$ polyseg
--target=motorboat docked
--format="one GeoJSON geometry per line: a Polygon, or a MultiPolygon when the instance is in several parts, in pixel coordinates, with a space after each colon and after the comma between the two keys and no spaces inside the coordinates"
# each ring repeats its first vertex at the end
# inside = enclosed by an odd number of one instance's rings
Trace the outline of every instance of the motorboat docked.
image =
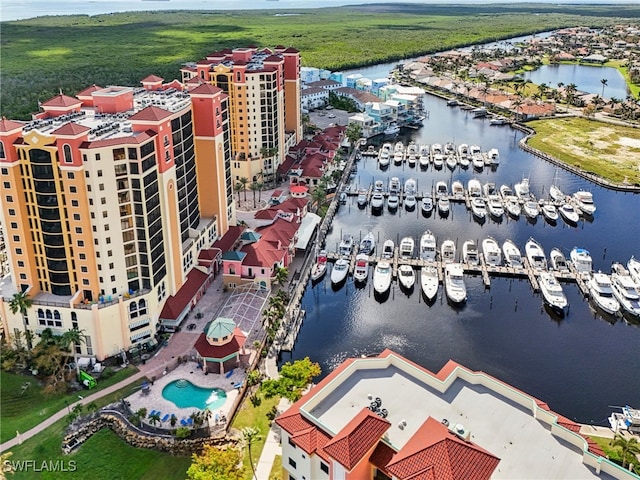
{"type": "Polygon", "coordinates": [[[448,215],[450,210],[450,200],[446,197],[440,197],[438,200],[438,211],[440,215],[444,217],[448,215]]]}
{"type": "Polygon", "coordinates": [[[608,314],[615,314],[620,309],[620,305],[618,301],[614,296],[611,279],[610,279],[609,275],[599,272],[593,274],[589,280],[588,283],[590,297],[598,307],[608,314]]]}
{"type": "Polygon", "coordinates": [[[425,144],[420,147],[420,153],[418,161],[420,168],[425,169],[427,168],[430,162],[430,159],[429,146],[425,144]]]}
{"type": "Polygon", "coordinates": [[[543,299],[543,300],[553,311],[562,316],[564,315],[568,307],[568,302],[561,285],[560,284],[552,272],[545,271],[540,273],[538,280],[543,299]]]}
{"type": "Polygon", "coordinates": [[[484,219],[487,213],[486,206],[484,199],[480,197],[476,197],[471,199],[471,209],[474,216],[479,219],[484,219]]]}
{"type": "Polygon", "coordinates": [[[381,210],[384,204],[384,197],[382,193],[380,192],[374,192],[371,198],[371,202],[370,203],[372,210],[381,210]]]}
{"type": "Polygon", "coordinates": [[[444,163],[445,158],[443,154],[436,154],[434,155],[433,156],[433,160],[434,168],[439,169],[441,169],[444,163]]]}
{"type": "Polygon", "coordinates": [[[459,157],[465,157],[469,155],[469,148],[468,144],[463,143],[458,145],[458,153],[459,157]]]}
{"type": "Polygon", "coordinates": [[[315,262],[312,268],[310,276],[313,283],[321,279],[325,275],[327,268],[327,253],[325,250],[321,250],[318,254],[315,262]]]}
{"type": "Polygon", "coordinates": [[[579,215],[578,213],[571,204],[566,203],[561,206],[558,210],[560,214],[565,221],[570,224],[577,224],[579,220],[579,215]]]}
{"type": "Polygon", "coordinates": [[[505,263],[509,266],[515,268],[522,268],[523,264],[521,252],[514,242],[508,239],[503,243],[503,247],[502,249],[504,256],[505,263]]]}
{"type": "Polygon", "coordinates": [[[383,190],[384,184],[382,180],[376,180],[374,183],[374,187],[373,191],[376,192],[382,192],[383,190]]]}
{"type": "Polygon", "coordinates": [[[475,169],[481,171],[484,167],[484,159],[481,153],[476,153],[472,154],[471,159],[472,164],[475,169]]]}
{"type": "Polygon", "coordinates": [[[410,211],[416,208],[417,202],[415,195],[412,193],[408,193],[405,197],[404,202],[404,206],[406,210],[410,211]]]}
{"type": "Polygon", "coordinates": [[[397,194],[400,193],[400,188],[401,186],[400,181],[398,177],[392,177],[389,182],[389,193],[393,193],[397,194]]]}
{"type": "Polygon", "coordinates": [[[421,288],[425,296],[429,300],[433,300],[436,296],[438,291],[439,283],[439,279],[438,272],[437,268],[433,265],[428,265],[423,267],[422,266],[420,277],[421,284],[421,288]]]}
{"type": "Polygon", "coordinates": [[[415,273],[413,269],[410,265],[403,264],[398,266],[398,276],[399,282],[402,287],[407,290],[411,290],[413,288],[415,281],[415,273]]]}
{"type": "Polygon", "coordinates": [[[461,303],[465,302],[467,298],[466,287],[464,283],[463,268],[461,264],[457,263],[452,263],[445,266],[445,276],[444,274],[445,291],[448,299],[453,303],[461,303]]]}
{"type": "Polygon", "coordinates": [[[640,410],[634,409],[627,405],[628,406],[621,407],[621,413],[616,412],[612,412],[611,416],[608,419],[612,430],[617,434],[622,430],[626,430],[633,434],[636,434],[640,433],[640,410]]]}
{"type": "Polygon", "coordinates": [[[403,143],[401,142],[397,142],[394,148],[393,159],[394,164],[397,165],[403,164],[402,163],[405,157],[405,148],[403,143]]]}
{"type": "Polygon", "coordinates": [[[456,250],[455,241],[448,239],[442,243],[440,251],[440,258],[443,263],[451,263],[455,262],[456,250]]]}
{"type": "Polygon", "coordinates": [[[443,154],[442,145],[438,143],[435,143],[431,145],[431,152],[432,156],[435,155],[441,155],[443,154]]]}
{"type": "Polygon", "coordinates": [[[473,109],[472,108],[471,112],[474,118],[485,117],[488,113],[487,109],[484,107],[478,107],[473,109]]]}
{"type": "Polygon", "coordinates": [[[421,203],[421,209],[424,214],[428,214],[432,212],[433,208],[433,200],[431,196],[430,195],[426,195],[422,198],[421,203]]]}
{"type": "Polygon", "coordinates": [[[531,200],[526,200],[522,206],[523,211],[524,209],[525,216],[531,219],[536,219],[539,214],[539,210],[538,205],[535,201],[531,200]]]}
{"type": "Polygon", "coordinates": [[[462,155],[464,156],[459,156],[459,162],[460,166],[464,169],[466,169],[469,167],[470,163],[470,159],[469,155],[462,155]]]}
{"type": "Polygon", "coordinates": [[[552,223],[556,222],[558,218],[558,212],[556,208],[552,203],[546,202],[542,202],[541,207],[541,211],[543,215],[546,220],[552,223]]]}
{"type": "Polygon", "coordinates": [[[506,210],[511,217],[516,218],[520,216],[521,211],[521,207],[518,201],[517,197],[512,195],[507,197],[504,201],[504,205],[506,210]]]}
{"type": "Polygon", "coordinates": [[[489,123],[490,125],[499,126],[507,124],[509,122],[507,118],[500,116],[495,116],[490,119],[489,123]]]}
{"type": "Polygon", "coordinates": [[[566,200],[566,196],[558,186],[558,172],[557,168],[554,177],[553,182],[549,190],[549,195],[552,200],[558,202],[563,202],[566,200]]]}
{"type": "Polygon", "coordinates": [[[499,151],[495,148],[491,148],[487,153],[487,157],[489,160],[490,164],[495,166],[499,165],[500,161],[499,151]]]}
{"type": "Polygon", "coordinates": [[[389,210],[395,210],[398,208],[399,204],[399,198],[398,194],[394,193],[391,193],[387,199],[387,206],[389,210]]]}
{"type": "Polygon", "coordinates": [[[569,267],[566,258],[559,248],[555,247],[550,252],[550,263],[552,269],[558,272],[569,272],[569,267]]]}
{"type": "Polygon", "coordinates": [[[351,255],[354,247],[354,240],[352,235],[348,234],[344,234],[340,243],[338,251],[340,255],[351,255]]]}
{"type": "Polygon", "coordinates": [[[428,231],[424,232],[420,240],[420,258],[423,260],[432,261],[436,261],[436,244],[435,237],[429,229],[428,231]]]}
{"type": "Polygon", "coordinates": [[[356,256],[356,260],[353,277],[355,281],[359,283],[365,283],[368,277],[369,267],[368,257],[365,253],[360,253],[356,256]]]}
{"type": "Polygon", "coordinates": [[[373,232],[369,232],[361,241],[359,247],[359,252],[367,255],[371,255],[375,250],[375,244],[376,246],[375,237],[373,232]]]}
{"type": "Polygon", "coordinates": [[[409,259],[413,257],[414,250],[415,244],[414,239],[410,237],[405,237],[400,241],[399,250],[399,254],[400,258],[405,259],[409,259]]]}
{"type": "Polygon", "coordinates": [[[448,186],[446,182],[444,181],[439,181],[436,183],[435,194],[437,198],[441,197],[448,196],[448,186]]]}
{"type": "Polygon", "coordinates": [[[509,185],[504,184],[502,184],[499,190],[503,200],[507,200],[507,198],[514,196],[514,195],[513,191],[509,185]]]}
{"type": "Polygon", "coordinates": [[[415,166],[419,153],[418,151],[418,147],[414,142],[410,142],[410,143],[407,148],[406,153],[406,157],[408,162],[410,166],[415,166]]]}
{"type": "Polygon", "coordinates": [[[596,212],[596,207],[593,201],[593,196],[591,192],[581,190],[574,193],[573,198],[578,209],[586,215],[592,215],[596,212]]]}
{"type": "Polygon", "coordinates": [[[392,271],[391,264],[387,261],[379,261],[374,269],[373,278],[374,291],[379,294],[384,294],[389,290],[391,283],[392,275],[392,271]]]}
{"type": "Polygon", "coordinates": [[[444,146],[444,151],[443,153],[448,156],[451,155],[455,155],[456,152],[454,144],[451,142],[447,142],[444,146]]]}
{"type": "Polygon", "coordinates": [[[633,256],[628,260],[627,266],[629,273],[635,282],[640,286],[640,261],[633,256]]]}
{"type": "Polygon", "coordinates": [[[456,168],[458,162],[456,156],[453,154],[451,154],[447,156],[445,162],[448,168],[452,170],[456,168]]]}
{"type": "Polygon", "coordinates": [[[331,274],[331,281],[333,285],[339,285],[344,282],[348,274],[349,268],[349,261],[345,258],[339,258],[334,264],[331,274]]]}
{"type": "Polygon", "coordinates": [[[348,199],[347,193],[345,192],[341,192],[339,196],[339,203],[342,205],[346,204],[348,199]]]}
{"type": "Polygon", "coordinates": [[[392,136],[396,135],[400,132],[400,128],[395,122],[391,122],[385,129],[384,131],[384,135],[388,136],[392,136]]]}
{"type": "Polygon", "coordinates": [[[530,199],[529,178],[524,178],[519,182],[514,185],[514,190],[516,195],[519,199],[526,200],[530,199]]]}
{"type": "Polygon", "coordinates": [[[501,201],[499,195],[489,195],[487,202],[487,207],[490,215],[496,219],[500,219],[504,214],[504,209],[501,201]]]}
{"type": "Polygon", "coordinates": [[[385,152],[381,152],[378,157],[378,161],[380,168],[385,168],[389,166],[390,162],[390,157],[389,153],[385,152]]]}
{"type": "Polygon", "coordinates": [[[465,193],[464,187],[462,182],[457,180],[452,183],[452,195],[454,200],[459,201],[464,201],[465,193]]]}
{"type": "Polygon", "coordinates": [[[453,98],[454,99],[448,99],[446,103],[447,106],[457,106],[459,105],[459,101],[457,99],[453,98]]]}
{"type": "Polygon", "coordinates": [[[498,190],[496,188],[495,183],[491,182],[488,182],[483,185],[482,186],[482,191],[484,196],[487,197],[498,194],[498,190]]]}
{"type": "Polygon", "coordinates": [[[481,197],[482,193],[482,189],[481,184],[479,180],[474,178],[468,181],[467,190],[468,193],[470,197],[481,197]]]}
{"type": "Polygon", "coordinates": [[[482,241],[482,249],[485,262],[488,265],[497,266],[501,265],[502,261],[500,248],[496,240],[491,237],[488,237],[482,241]]]}
{"type": "Polygon", "coordinates": [[[618,300],[622,309],[629,314],[636,317],[640,317],[640,296],[637,289],[638,287],[629,274],[629,273],[621,264],[615,264],[612,268],[611,280],[614,297],[618,300]]]}
{"type": "Polygon", "coordinates": [[[589,251],[583,248],[574,247],[570,253],[570,259],[575,269],[579,274],[584,275],[590,275],[592,271],[592,258],[590,255],[589,251]]]}
{"type": "Polygon", "coordinates": [[[525,251],[527,259],[531,268],[535,270],[547,270],[547,262],[545,254],[543,249],[539,243],[530,237],[525,246],[525,251]]]}
{"type": "Polygon", "coordinates": [[[358,207],[364,208],[367,204],[368,199],[367,201],[368,192],[365,190],[360,190],[358,194],[357,203],[358,207]]]}
{"type": "Polygon", "coordinates": [[[411,178],[410,178],[405,181],[404,187],[404,191],[405,195],[410,193],[415,194],[417,190],[417,184],[415,179],[411,178]]]}
{"type": "Polygon", "coordinates": [[[463,243],[462,250],[462,258],[463,262],[472,265],[478,265],[479,261],[478,250],[476,242],[472,240],[468,240],[463,243]]]}
{"type": "Polygon", "coordinates": [[[395,245],[393,241],[394,240],[388,239],[383,243],[382,253],[381,254],[381,258],[385,259],[389,259],[393,258],[394,254],[395,245]]]}

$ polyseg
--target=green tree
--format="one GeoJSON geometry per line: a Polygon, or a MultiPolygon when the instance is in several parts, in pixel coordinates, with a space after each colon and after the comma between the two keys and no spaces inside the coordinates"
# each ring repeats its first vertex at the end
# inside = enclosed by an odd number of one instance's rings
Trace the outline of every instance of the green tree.
{"type": "Polygon", "coordinates": [[[345,135],[350,143],[350,150],[362,136],[362,126],[356,123],[349,123],[345,131],[345,135]]]}
{"type": "Polygon", "coordinates": [[[287,280],[289,275],[289,271],[287,267],[278,267],[275,272],[275,281],[281,285],[285,284],[287,280]]]}
{"type": "Polygon", "coordinates": [[[201,453],[192,455],[192,463],[187,471],[187,480],[242,480],[244,476],[242,471],[239,467],[241,460],[241,456],[239,451],[232,448],[222,449],[209,445],[205,444],[201,453]]]}
{"type": "Polygon", "coordinates": [[[626,467],[627,463],[633,462],[636,457],[640,452],[640,445],[636,437],[624,437],[620,435],[616,435],[613,441],[613,446],[619,447],[621,451],[622,463],[623,468],[626,467]]]}
{"type": "Polygon", "coordinates": [[[266,397],[281,396],[293,401],[297,401],[301,396],[302,392],[313,379],[321,373],[321,369],[319,364],[311,361],[308,356],[292,363],[288,362],[282,366],[278,380],[268,379],[262,382],[261,389],[266,397]]]}
{"type": "Polygon", "coordinates": [[[600,80],[600,82],[602,85],[602,90],[601,97],[604,97],[604,91],[606,84],[607,86],[608,80],[605,78],[604,78],[600,80]]]}
{"type": "Polygon", "coordinates": [[[246,195],[247,193],[247,186],[249,182],[249,180],[245,177],[241,177],[238,181],[238,182],[241,186],[243,191],[244,191],[244,200],[246,203],[247,199],[246,195]]]}
{"type": "Polygon", "coordinates": [[[9,306],[12,313],[15,314],[19,312],[24,316],[27,312],[30,307],[31,308],[33,302],[28,296],[27,292],[18,292],[13,295],[10,301],[9,306]]]}
{"type": "Polygon", "coordinates": [[[238,202],[240,202],[241,198],[240,199],[240,194],[243,188],[243,184],[238,181],[234,184],[234,189],[236,192],[238,196],[238,202]]]}
{"type": "Polygon", "coordinates": [[[248,387],[249,386],[253,386],[259,384],[262,378],[262,375],[260,371],[256,369],[254,369],[247,374],[247,379],[246,379],[248,387]]]}
{"type": "Polygon", "coordinates": [[[254,463],[252,457],[252,444],[261,438],[260,431],[258,428],[252,427],[246,427],[242,429],[243,440],[248,451],[249,459],[250,466],[253,474],[253,478],[257,480],[254,463]]]}
{"type": "Polygon", "coordinates": [[[312,200],[312,203],[316,205],[316,211],[321,208],[326,200],[326,190],[321,186],[317,186],[312,192],[311,196],[312,200]]]}
{"type": "Polygon", "coordinates": [[[253,196],[253,209],[257,208],[256,201],[256,192],[260,190],[261,188],[261,184],[259,184],[259,183],[255,181],[251,183],[250,188],[252,192],[253,196]]]}
{"type": "Polygon", "coordinates": [[[160,413],[156,411],[149,414],[148,418],[149,422],[152,426],[154,426],[161,421],[160,414],[160,413]]]}

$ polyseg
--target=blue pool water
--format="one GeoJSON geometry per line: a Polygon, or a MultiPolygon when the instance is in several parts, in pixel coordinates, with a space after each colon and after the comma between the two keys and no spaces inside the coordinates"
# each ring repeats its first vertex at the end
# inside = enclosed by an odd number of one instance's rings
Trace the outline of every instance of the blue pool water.
{"type": "Polygon", "coordinates": [[[205,388],[197,386],[184,379],[173,381],[165,386],[162,392],[162,396],[167,400],[172,401],[178,408],[185,408],[194,407],[202,410],[206,409],[213,410],[220,408],[226,401],[226,395],[225,391],[219,388],[205,388]]]}

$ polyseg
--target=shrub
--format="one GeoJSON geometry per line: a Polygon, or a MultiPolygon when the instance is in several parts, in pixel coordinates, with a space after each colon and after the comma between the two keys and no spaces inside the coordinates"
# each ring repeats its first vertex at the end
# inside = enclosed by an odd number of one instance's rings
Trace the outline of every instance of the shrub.
{"type": "Polygon", "coordinates": [[[191,430],[187,427],[178,427],[175,432],[175,436],[178,438],[187,438],[191,436],[191,430]]]}

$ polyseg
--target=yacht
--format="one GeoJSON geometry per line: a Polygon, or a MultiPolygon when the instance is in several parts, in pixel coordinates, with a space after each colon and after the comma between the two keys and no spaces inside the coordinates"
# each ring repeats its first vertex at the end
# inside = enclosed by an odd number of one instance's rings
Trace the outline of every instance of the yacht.
{"type": "Polygon", "coordinates": [[[411,178],[410,178],[405,181],[404,188],[404,193],[407,194],[415,194],[417,190],[417,184],[415,179],[411,178]]]}
{"type": "Polygon", "coordinates": [[[504,184],[502,184],[499,190],[503,200],[505,200],[510,197],[514,196],[513,190],[508,185],[504,184]]]}
{"type": "Polygon", "coordinates": [[[525,246],[525,251],[528,262],[530,267],[535,270],[547,270],[547,262],[545,254],[543,249],[539,243],[530,237],[525,246]]]}
{"type": "Polygon", "coordinates": [[[470,158],[468,155],[464,155],[459,157],[459,162],[460,166],[464,169],[466,169],[469,167],[470,163],[470,158]]]}
{"type": "Polygon", "coordinates": [[[476,170],[481,171],[484,167],[484,159],[481,153],[473,153],[471,157],[473,166],[476,170]]]}
{"type": "Polygon", "coordinates": [[[431,145],[431,152],[432,156],[435,155],[441,155],[443,154],[442,145],[438,143],[435,143],[431,145]]]}
{"type": "Polygon", "coordinates": [[[481,155],[481,148],[477,145],[472,145],[470,148],[470,155],[481,155]]]}
{"type": "Polygon", "coordinates": [[[369,232],[361,241],[359,247],[359,253],[363,253],[366,255],[372,255],[375,250],[376,243],[375,238],[373,232],[369,232]]]}
{"type": "Polygon", "coordinates": [[[552,200],[556,202],[563,202],[566,200],[566,196],[558,186],[558,169],[556,169],[554,176],[552,185],[550,187],[549,191],[549,195],[552,200]]]}
{"type": "Polygon", "coordinates": [[[445,162],[447,166],[450,170],[454,170],[456,168],[457,164],[457,159],[455,155],[451,154],[447,156],[445,162]]]}
{"type": "Polygon", "coordinates": [[[423,260],[432,261],[436,261],[436,242],[434,236],[429,229],[421,236],[420,245],[420,258],[423,260]]]}
{"type": "Polygon", "coordinates": [[[344,234],[341,241],[339,245],[339,249],[338,251],[340,255],[351,255],[352,251],[354,247],[354,240],[352,235],[348,234],[344,234]]]}
{"type": "Polygon", "coordinates": [[[344,258],[339,258],[334,264],[331,274],[331,281],[333,285],[339,285],[344,282],[348,274],[349,268],[349,261],[344,258]]]}
{"type": "Polygon", "coordinates": [[[442,243],[440,253],[440,258],[443,263],[451,263],[455,262],[456,250],[455,241],[448,239],[442,243]]]}
{"type": "Polygon", "coordinates": [[[566,258],[563,254],[559,248],[553,248],[550,253],[550,260],[551,268],[558,272],[569,272],[569,267],[566,258]]]}
{"type": "Polygon", "coordinates": [[[482,241],[482,249],[485,262],[488,265],[497,266],[501,265],[501,252],[498,244],[496,240],[491,237],[488,237],[482,241]]]}
{"type": "Polygon", "coordinates": [[[318,254],[315,263],[312,268],[310,276],[313,283],[319,280],[325,275],[327,268],[327,253],[325,250],[321,250],[318,254]]]}
{"type": "Polygon", "coordinates": [[[521,252],[512,240],[506,240],[503,245],[503,251],[505,263],[509,266],[515,268],[522,268],[523,264],[521,252]]]}
{"type": "Polygon", "coordinates": [[[405,259],[409,259],[413,257],[415,243],[412,237],[404,237],[401,241],[399,247],[399,254],[400,258],[405,259]]]}
{"type": "Polygon", "coordinates": [[[405,198],[404,201],[404,206],[407,211],[411,211],[415,209],[417,202],[415,195],[412,193],[408,193],[405,198]]]}
{"type": "Polygon", "coordinates": [[[476,197],[471,200],[471,206],[472,212],[475,217],[479,219],[484,219],[487,213],[486,206],[484,199],[480,197],[476,197]]]}
{"type": "Polygon", "coordinates": [[[635,282],[640,286],[640,261],[633,256],[628,260],[627,266],[629,273],[635,282]]]}
{"type": "Polygon", "coordinates": [[[444,146],[444,151],[443,153],[448,156],[449,155],[455,155],[456,151],[454,144],[451,142],[447,142],[444,146]]]}
{"type": "Polygon", "coordinates": [[[384,135],[389,136],[393,136],[397,135],[400,131],[400,127],[394,122],[391,122],[384,131],[384,135]]]}
{"type": "Polygon", "coordinates": [[[570,254],[570,259],[575,269],[579,274],[583,275],[590,275],[592,271],[592,258],[590,255],[589,251],[583,248],[574,247],[570,254]]]}
{"type": "Polygon", "coordinates": [[[436,154],[434,155],[433,156],[433,160],[434,168],[439,169],[441,169],[444,163],[444,155],[440,154],[436,154]]]}
{"type": "Polygon", "coordinates": [[[498,190],[496,188],[495,183],[491,182],[486,182],[482,187],[482,192],[485,197],[488,197],[492,195],[496,195],[498,194],[498,190]]]}
{"type": "Polygon", "coordinates": [[[504,214],[504,209],[502,204],[498,195],[489,195],[487,203],[487,207],[490,215],[496,219],[500,219],[504,214]]]}
{"type": "Polygon", "coordinates": [[[429,195],[425,195],[422,199],[421,204],[421,208],[423,213],[425,214],[429,214],[432,212],[433,208],[433,201],[431,196],[429,195]]]}
{"type": "Polygon", "coordinates": [[[356,256],[356,260],[353,277],[356,282],[361,283],[367,282],[369,268],[368,257],[366,254],[361,253],[356,256]]]}
{"type": "Polygon", "coordinates": [[[383,149],[381,149],[379,153],[378,160],[379,165],[381,168],[385,168],[389,166],[390,162],[390,158],[391,154],[390,149],[386,151],[383,147],[383,149]]]}
{"type": "Polygon", "coordinates": [[[589,293],[591,298],[597,306],[605,312],[611,314],[615,314],[620,309],[620,305],[614,296],[611,279],[608,275],[598,272],[599,273],[594,273],[588,281],[589,293]]]}
{"type": "Polygon", "coordinates": [[[517,197],[512,195],[507,197],[504,201],[504,205],[506,210],[511,217],[516,218],[520,216],[521,211],[521,207],[518,201],[517,197]]]}
{"type": "Polygon", "coordinates": [[[464,283],[463,268],[461,264],[456,263],[452,263],[445,266],[445,291],[448,299],[453,303],[461,303],[465,302],[467,298],[466,287],[464,283]]]}
{"type": "Polygon", "coordinates": [[[374,183],[374,192],[382,192],[383,190],[384,184],[382,180],[376,180],[374,183]]]}
{"type": "Polygon", "coordinates": [[[448,196],[448,186],[446,182],[444,181],[438,181],[436,184],[435,194],[437,198],[442,197],[448,196]]]}
{"type": "Polygon", "coordinates": [[[611,275],[611,279],[613,294],[620,304],[622,309],[629,314],[636,317],[640,317],[640,296],[638,292],[636,283],[635,283],[627,270],[620,264],[616,264],[612,267],[613,271],[611,275]]]}
{"type": "Polygon", "coordinates": [[[573,225],[577,224],[579,220],[579,215],[572,205],[565,203],[558,210],[560,214],[566,223],[573,225]]]}
{"type": "Polygon", "coordinates": [[[401,163],[404,159],[405,151],[405,147],[401,140],[395,143],[393,155],[394,153],[394,163],[401,163]]]}
{"type": "Polygon", "coordinates": [[[540,275],[538,279],[541,292],[545,303],[555,312],[561,316],[564,316],[568,306],[567,299],[560,284],[556,279],[552,272],[547,272],[545,271],[540,273],[540,275]]]}
{"type": "Polygon", "coordinates": [[[387,206],[389,210],[395,210],[398,208],[399,204],[399,196],[395,193],[391,193],[388,198],[387,201],[387,206]]]}
{"type": "Polygon", "coordinates": [[[412,140],[408,146],[406,152],[406,156],[409,166],[415,166],[419,153],[418,152],[418,147],[412,140]]]}
{"type": "Polygon", "coordinates": [[[538,205],[535,201],[531,200],[526,200],[528,201],[525,201],[522,207],[527,218],[533,219],[537,218],[537,217],[539,213],[538,205]]]}
{"type": "Polygon", "coordinates": [[[360,190],[358,194],[357,203],[358,207],[362,208],[366,207],[367,203],[367,196],[368,192],[365,190],[360,190]]]}
{"type": "Polygon", "coordinates": [[[547,202],[543,202],[541,205],[541,210],[544,217],[548,222],[553,223],[557,222],[558,216],[558,212],[555,206],[551,203],[547,202]]]}
{"type": "Polygon", "coordinates": [[[527,200],[530,198],[529,179],[524,177],[522,180],[514,185],[514,190],[517,197],[522,200],[527,200]]]}
{"type": "Polygon", "coordinates": [[[459,157],[465,157],[469,155],[469,148],[468,144],[463,143],[459,145],[458,146],[458,153],[459,157]]]}
{"type": "Polygon", "coordinates": [[[374,192],[371,198],[371,202],[370,203],[372,210],[381,210],[384,204],[384,197],[382,193],[380,192],[374,192]]]}
{"type": "Polygon", "coordinates": [[[392,269],[390,263],[387,261],[380,261],[376,266],[374,270],[373,277],[373,281],[374,291],[379,294],[383,294],[387,292],[390,288],[392,276],[392,269]]]}
{"type": "Polygon", "coordinates": [[[467,191],[470,197],[481,197],[482,193],[482,189],[480,181],[476,179],[472,179],[468,181],[467,191]]]}
{"type": "Polygon", "coordinates": [[[500,162],[499,153],[498,149],[494,148],[491,148],[487,153],[487,157],[489,161],[490,165],[494,165],[495,166],[499,165],[500,162]]]}
{"type": "Polygon", "coordinates": [[[457,180],[452,183],[452,195],[454,200],[457,201],[464,201],[465,195],[464,187],[462,182],[457,180]]]}
{"type": "Polygon", "coordinates": [[[395,246],[393,240],[389,239],[383,243],[382,253],[381,254],[381,258],[385,259],[389,259],[393,258],[395,246]]]}
{"type": "Polygon", "coordinates": [[[596,212],[596,207],[593,201],[593,196],[591,192],[583,191],[582,190],[573,194],[573,198],[578,209],[586,215],[592,215],[596,212]]]}
{"type": "Polygon", "coordinates": [[[448,215],[450,210],[450,202],[448,198],[449,197],[440,197],[438,200],[438,211],[440,215],[444,217],[448,215]]]}
{"type": "Polygon", "coordinates": [[[428,167],[430,160],[429,145],[425,144],[423,144],[420,148],[420,153],[418,161],[419,165],[421,169],[425,169],[428,167]]]}
{"type": "Polygon", "coordinates": [[[409,291],[413,288],[415,281],[415,273],[413,269],[410,265],[403,264],[398,266],[398,277],[400,285],[406,290],[409,291]]]}
{"type": "Polygon", "coordinates": [[[400,181],[398,177],[392,177],[389,182],[389,191],[390,195],[392,193],[399,194],[401,186],[400,181]]]}
{"type": "Polygon", "coordinates": [[[436,297],[439,285],[439,280],[438,271],[436,267],[432,265],[422,267],[420,276],[421,286],[423,292],[425,296],[428,300],[432,300],[436,297]]]}
{"type": "Polygon", "coordinates": [[[462,252],[462,258],[463,262],[472,265],[478,265],[479,261],[478,250],[476,242],[472,240],[468,240],[463,243],[462,252]]]}

